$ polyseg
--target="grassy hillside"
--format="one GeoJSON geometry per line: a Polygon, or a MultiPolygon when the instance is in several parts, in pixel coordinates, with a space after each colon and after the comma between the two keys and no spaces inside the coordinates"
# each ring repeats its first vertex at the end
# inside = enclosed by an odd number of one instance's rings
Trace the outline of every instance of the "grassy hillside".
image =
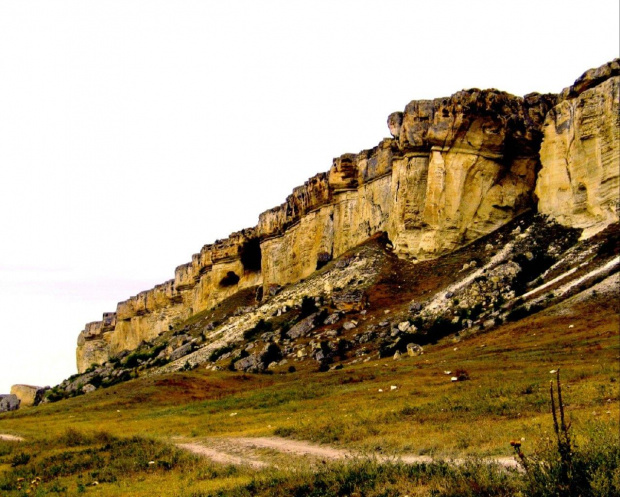
{"type": "MultiPolygon", "coordinates": [[[[593,451],[606,461],[596,477],[599,495],[609,495],[620,486],[618,466],[619,394],[619,358],[617,292],[594,290],[520,320],[462,338],[448,337],[426,347],[423,356],[376,359],[321,373],[301,367],[294,374],[248,374],[200,369],[132,380],[91,394],[0,416],[0,432],[25,437],[23,443],[0,441],[0,495],[188,495],[376,495],[511,495],[533,491],[526,476],[482,463],[471,466],[434,464],[418,466],[365,462],[330,464],[278,459],[278,469],[254,470],[248,467],[219,465],[175,448],[172,444],[186,438],[198,442],[214,437],[277,435],[355,449],[363,453],[391,455],[407,454],[430,455],[438,459],[512,456],[511,440],[519,440],[526,455],[548,450],[555,440],[549,398],[550,371],[561,368],[565,408],[576,448],[593,451]],[[467,373],[468,381],[450,381],[457,369],[467,373]]],[[[262,455],[266,461],[274,459],[267,451],[262,455]]]]}

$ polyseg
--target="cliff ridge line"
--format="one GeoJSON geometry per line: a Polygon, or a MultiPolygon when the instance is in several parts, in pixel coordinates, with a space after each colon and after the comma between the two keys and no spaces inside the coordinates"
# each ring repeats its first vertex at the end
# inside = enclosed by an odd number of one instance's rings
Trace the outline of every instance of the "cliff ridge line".
{"type": "Polygon", "coordinates": [[[333,259],[378,231],[386,231],[398,256],[420,260],[438,257],[493,231],[526,210],[535,208],[564,224],[597,231],[618,219],[618,153],[617,124],[619,59],[585,73],[559,95],[532,93],[520,98],[497,90],[464,89],[447,98],[411,101],[403,111],[390,114],[387,125],[393,138],[387,138],[371,149],[335,158],[329,171],[315,175],[293,191],[282,204],[260,214],[257,226],[233,233],[227,238],[204,246],[189,262],[177,267],[173,279],[119,303],[115,312],[105,313],[102,321],[88,323],[78,337],[77,360],[79,373],[120,352],[134,348],[194,314],[211,307],[240,290],[260,285],[265,293],[271,286],[291,284],[312,274],[320,260],[333,259]]]}

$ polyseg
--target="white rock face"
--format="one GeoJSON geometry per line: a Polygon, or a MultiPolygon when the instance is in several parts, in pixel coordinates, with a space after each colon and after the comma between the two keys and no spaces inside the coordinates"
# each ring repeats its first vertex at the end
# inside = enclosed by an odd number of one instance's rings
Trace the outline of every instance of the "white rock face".
{"type": "MultiPolygon", "coordinates": [[[[620,77],[616,75],[576,95],[574,87],[565,90],[566,99],[562,101],[547,114],[544,126],[544,137],[540,152],[542,169],[539,173],[535,192],[539,200],[538,205],[539,211],[550,216],[565,225],[584,229],[584,237],[591,236],[612,223],[618,221],[620,157],[619,114],[619,97],[620,77]]],[[[618,72],[618,60],[609,64],[611,73],[618,72]]],[[[589,71],[581,78],[586,81],[590,78],[589,71]]]]}

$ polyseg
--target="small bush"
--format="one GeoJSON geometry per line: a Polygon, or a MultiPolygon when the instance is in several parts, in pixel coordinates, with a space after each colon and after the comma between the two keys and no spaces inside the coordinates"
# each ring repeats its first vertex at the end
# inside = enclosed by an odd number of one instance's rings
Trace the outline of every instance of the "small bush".
{"type": "Polygon", "coordinates": [[[214,350],[213,350],[209,356],[209,361],[213,362],[217,361],[220,357],[230,352],[232,352],[233,348],[231,345],[226,345],[214,350]]]}
{"type": "Polygon", "coordinates": [[[329,362],[324,360],[320,362],[318,370],[320,372],[325,372],[329,371],[330,365],[329,367],[329,362]]]}
{"type": "Polygon", "coordinates": [[[469,375],[468,371],[467,371],[463,369],[456,369],[454,375],[457,379],[459,381],[465,381],[470,379],[470,375],[469,375]]]}
{"type": "Polygon", "coordinates": [[[16,467],[21,465],[25,465],[29,462],[31,457],[30,455],[26,453],[21,452],[19,453],[14,455],[11,459],[11,467],[16,467]]]}
{"type": "Polygon", "coordinates": [[[290,437],[294,432],[295,431],[291,428],[287,427],[279,427],[274,430],[274,435],[282,437],[290,437]]]}
{"type": "Polygon", "coordinates": [[[517,296],[526,292],[528,283],[532,282],[555,263],[555,258],[542,251],[539,251],[534,253],[532,259],[528,259],[524,254],[517,254],[514,258],[514,260],[521,268],[513,283],[513,288],[517,296]]]}
{"type": "Polygon", "coordinates": [[[196,364],[192,365],[189,361],[186,361],[186,362],[181,369],[181,371],[190,371],[197,368],[198,366],[198,364],[196,364]]]}
{"type": "Polygon", "coordinates": [[[440,339],[444,337],[454,333],[460,330],[461,328],[460,324],[453,323],[450,319],[440,316],[429,326],[427,336],[426,343],[422,343],[422,341],[418,340],[419,345],[424,345],[427,343],[434,343],[440,339]]]}
{"type": "Polygon", "coordinates": [[[510,322],[519,320],[543,310],[543,306],[536,304],[532,304],[528,306],[526,305],[514,308],[510,311],[506,317],[506,321],[510,322]]]}
{"type": "Polygon", "coordinates": [[[283,340],[288,339],[287,333],[293,325],[291,321],[285,321],[281,326],[280,331],[279,329],[280,340],[283,340]]]}
{"type": "Polygon", "coordinates": [[[123,361],[123,365],[128,368],[133,368],[137,367],[140,363],[145,361],[151,358],[150,354],[143,352],[133,352],[123,361]]]}
{"type": "Polygon", "coordinates": [[[272,330],[272,322],[267,322],[262,318],[253,328],[246,330],[243,334],[244,340],[250,340],[254,339],[259,335],[265,332],[272,330]]]}
{"type": "Polygon", "coordinates": [[[94,440],[92,438],[87,436],[82,432],[73,428],[68,428],[61,436],[59,441],[64,445],[69,447],[73,447],[91,444],[94,440]]]}
{"type": "Polygon", "coordinates": [[[566,421],[559,370],[556,374],[556,390],[551,383],[550,390],[551,409],[556,439],[555,445],[550,439],[532,456],[527,456],[521,449],[521,443],[517,441],[510,442],[527,477],[524,482],[528,496],[537,497],[607,496],[620,495],[620,442],[618,435],[610,437],[608,432],[600,424],[591,429],[586,442],[580,446],[575,445],[570,429],[571,423],[566,421]]]}
{"type": "Polygon", "coordinates": [[[262,356],[262,360],[265,365],[269,365],[271,362],[278,361],[282,359],[282,355],[280,347],[276,343],[272,343],[268,345],[267,349],[262,356]]]}
{"type": "Polygon", "coordinates": [[[57,386],[46,392],[45,397],[49,402],[58,402],[56,401],[62,400],[68,397],[68,396],[67,392],[61,389],[57,386]]]}
{"type": "Polygon", "coordinates": [[[302,300],[301,309],[301,313],[300,317],[303,318],[311,315],[318,311],[315,300],[313,297],[308,296],[304,296],[302,300]]]}

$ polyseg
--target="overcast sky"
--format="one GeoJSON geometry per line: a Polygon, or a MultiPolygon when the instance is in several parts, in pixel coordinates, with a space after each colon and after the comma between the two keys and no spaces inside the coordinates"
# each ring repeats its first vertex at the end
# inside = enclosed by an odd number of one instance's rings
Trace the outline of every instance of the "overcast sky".
{"type": "Polygon", "coordinates": [[[117,302],[173,277],[175,267],[186,262],[205,244],[256,223],[259,213],[283,202],[292,189],[316,173],[328,170],[335,155],[371,148],[387,135],[387,114],[403,109],[410,100],[447,96],[465,87],[497,88],[519,95],[534,91],[559,92],[585,71],[618,57],[618,0],[563,1],[291,1],[151,1],[0,1],[0,393],[7,393],[13,383],[56,384],[75,372],[76,338],[86,322],[100,320],[102,312],[115,310],[117,302]]]}

